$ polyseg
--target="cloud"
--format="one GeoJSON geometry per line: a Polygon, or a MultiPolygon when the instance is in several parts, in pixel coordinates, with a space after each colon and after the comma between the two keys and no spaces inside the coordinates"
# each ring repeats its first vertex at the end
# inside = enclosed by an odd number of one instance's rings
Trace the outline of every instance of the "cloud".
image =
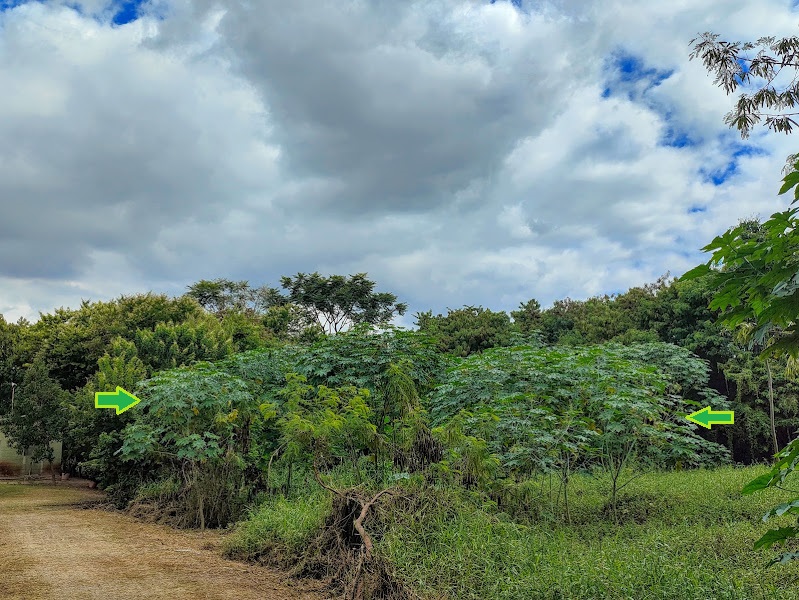
{"type": "Polygon", "coordinates": [[[319,270],[328,273],[368,272],[379,285],[411,303],[411,312],[472,304],[507,310],[534,296],[546,304],[559,297],[581,298],[648,282],[668,270],[678,273],[703,259],[698,249],[741,217],[770,214],[788,203],[775,195],[784,158],[793,150],[791,139],[757,133],[745,146],[721,121],[734,101],[713,85],[700,63],[688,61],[689,40],[707,28],[736,40],[792,33],[799,18],[790,5],[773,0],[692,3],[613,1],[535,3],[465,0],[240,2],[165,0],[129,3],[91,0],[74,4],[5,4],[0,12],[0,87],[16,92],[0,96],[0,310],[11,319],[79,301],[150,289],[178,294],[198,278],[229,277],[276,285],[280,275],[319,270]]]}

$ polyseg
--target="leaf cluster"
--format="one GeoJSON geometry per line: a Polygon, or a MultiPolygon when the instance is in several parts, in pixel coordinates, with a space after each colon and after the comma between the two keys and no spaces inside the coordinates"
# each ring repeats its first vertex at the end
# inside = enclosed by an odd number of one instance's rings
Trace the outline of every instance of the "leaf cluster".
{"type": "Polygon", "coordinates": [[[714,83],[730,94],[740,88],[756,88],[754,92],[741,94],[734,109],[726,115],[725,122],[731,127],[736,127],[744,138],[748,137],[753,127],[762,121],[765,126],[775,132],[790,133],[797,124],[795,117],[799,113],[790,111],[799,104],[799,79],[795,73],[799,65],[799,37],[793,36],[778,39],[774,37],[763,37],[754,42],[732,42],[720,40],[718,34],[706,32],[690,42],[693,47],[690,59],[699,59],[714,78],[714,83]]]}

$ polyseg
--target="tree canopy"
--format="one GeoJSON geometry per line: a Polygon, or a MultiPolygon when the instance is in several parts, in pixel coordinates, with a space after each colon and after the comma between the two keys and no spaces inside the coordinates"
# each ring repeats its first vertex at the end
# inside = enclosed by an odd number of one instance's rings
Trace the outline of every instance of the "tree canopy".
{"type": "Polygon", "coordinates": [[[374,291],[376,283],[368,279],[366,273],[360,273],[350,276],[333,275],[326,277],[315,272],[311,274],[299,273],[293,277],[285,276],[281,278],[281,285],[288,293],[287,300],[307,310],[324,329],[326,333],[337,333],[359,323],[378,325],[388,324],[395,315],[404,315],[408,304],[397,302],[397,296],[391,293],[374,291]]]}

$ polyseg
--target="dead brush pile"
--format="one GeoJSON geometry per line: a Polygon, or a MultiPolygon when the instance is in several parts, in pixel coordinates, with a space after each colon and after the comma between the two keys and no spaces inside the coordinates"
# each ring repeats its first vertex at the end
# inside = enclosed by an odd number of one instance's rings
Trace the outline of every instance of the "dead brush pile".
{"type": "Polygon", "coordinates": [[[228,557],[241,560],[254,561],[288,570],[292,576],[319,579],[348,600],[414,600],[420,597],[402,582],[391,563],[379,551],[379,540],[393,527],[420,518],[431,502],[430,493],[402,488],[388,488],[377,493],[365,491],[362,486],[341,490],[323,485],[332,495],[329,508],[324,511],[324,517],[305,540],[298,544],[284,537],[279,528],[268,533],[256,527],[254,531],[255,544],[244,541],[248,534],[239,537],[225,552],[228,557]]]}
{"type": "Polygon", "coordinates": [[[320,531],[300,557],[293,571],[296,576],[312,577],[324,580],[342,592],[347,600],[411,600],[419,597],[398,580],[390,564],[375,551],[373,536],[367,529],[367,523],[380,527],[379,523],[374,523],[378,505],[390,505],[402,495],[399,489],[385,489],[371,496],[357,488],[343,491],[327,487],[334,495],[332,509],[320,531]]]}
{"type": "Polygon", "coordinates": [[[243,512],[249,497],[249,490],[236,480],[241,478],[239,473],[232,472],[230,465],[223,463],[203,468],[193,468],[175,477],[140,486],[136,495],[127,508],[128,514],[145,521],[166,524],[179,528],[215,528],[224,527],[238,519],[243,512]]]}

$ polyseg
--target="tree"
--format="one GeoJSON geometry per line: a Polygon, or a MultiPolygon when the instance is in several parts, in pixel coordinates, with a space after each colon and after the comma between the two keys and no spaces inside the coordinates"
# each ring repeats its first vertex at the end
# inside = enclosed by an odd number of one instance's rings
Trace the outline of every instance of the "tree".
{"type": "Polygon", "coordinates": [[[374,292],[375,282],[368,279],[366,272],[350,276],[333,275],[325,277],[316,272],[311,274],[299,273],[293,277],[285,276],[281,278],[281,285],[288,293],[287,300],[307,310],[324,329],[328,333],[337,333],[359,323],[381,325],[389,323],[395,315],[404,315],[407,309],[407,304],[398,302],[395,294],[374,292]]]}
{"type": "MultiPolygon", "coordinates": [[[[722,309],[721,321],[731,328],[746,322],[753,324],[752,340],[765,346],[760,354],[763,358],[778,355],[799,356],[799,325],[796,321],[799,310],[799,207],[772,215],[762,226],[762,231],[755,236],[746,222],[713,239],[703,250],[714,253],[709,261],[686,274],[684,279],[705,275],[711,278],[717,291],[710,307],[722,309]],[[784,330],[784,335],[768,338],[776,330],[784,330]]],[[[700,58],[707,69],[715,75],[715,82],[729,93],[758,79],[763,82],[754,93],[740,95],[736,109],[725,117],[728,124],[737,128],[745,139],[753,127],[765,117],[765,125],[773,131],[789,133],[797,123],[793,118],[797,113],[788,111],[799,103],[799,81],[795,74],[799,67],[799,38],[762,38],[754,43],[718,41],[717,35],[706,32],[695,46],[690,58],[700,58]],[[785,69],[794,72],[790,83],[779,90],[776,86],[777,76],[785,69]],[[756,50],[755,57],[745,55],[756,50]]],[[[754,480],[743,489],[747,493],[782,484],[795,470],[799,461],[799,437],[784,448],[771,472],[754,480]]],[[[755,543],[755,548],[771,546],[797,536],[799,529],[791,526],[769,531],[755,543]]],[[[794,164],[783,180],[780,195],[794,189],[793,205],[799,198],[799,164],[795,155],[788,160],[794,164]]],[[[799,514],[799,498],[772,510],[764,518],[785,514],[799,514]]],[[[782,562],[799,558],[799,553],[785,553],[773,562],[782,562]]]]}
{"type": "Polygon", "coordinates": [[[312,343],[325,335],[324,329],[308,311],[299,306],[289,302],[269,307],[261,318],[260,322],[267,332],[280,340],[292,340],[304,343],[312,343]]]}
{"type": "MultiPolygon", "coordinates": [[[[799,237],[797,208],[775,214],[763,224],[763,240],[750,237],[744,223],[717,237],[702,250],[713,253],[710,260],[685,274],[683,281],[706,275],[716,291],[709,308],[722,310],[720,321],[731,329],[751,320],[755,329],[751,337],[755,343],[762,343],[774,327],[783,329],[786,333],[765,346],[761,356],[787,353],[796,356],[799,352],[799,334],[795,320],[799,303],[799,237]]],[[[799,170],[794,183],[799,183],[799,170]]]]}
{"type": "MultiPolygon", "coordinates": [[[[62,466],[67,472],[71,472],[85,462],[90,460],[93,454],[97,456],[98,441],[104,435],[112,435],[125,426],[132,418],[132,411],[117,415],[112,411],[95,409],[95,393],[113,391],[119,386],[127,390],[133,390],[138,383],[147,377],[148,368],[138,356],[135,344],[120,337],[113,341],[109,350],[98,362],[98,370],[85,387],[76,392],[66,408],[68,422],[63,445],[62,466]]],[[[116,483],[115,477],[121,460],[117,457],[109,456],[99,477],[101,485],[107,487],[116,483]]]]}
{"type": "Polygon", "coordinates": [[[541,328],[541,307],[539,302],[535,299],[531,299],[524,303],[520,303],[519,309],[510,313],[514,323],[522,334],[527,335],[541,328]]]}
{"type": "Polygon", "coordinates": [[[10,411],[11,405],[5,400],[11,397],[12,383],[17,384],[21,381],[24,370],[23,365],[26,361],[23,345],[25,336],[29,330],[26,321],[15,324],[7,323],[0,314],[0,416],[10,411]]]}
{"type": "Polygon", "coordinates": [[[250,482],[246,481],[244,475],[249,448],[241,442],[250,439],[250,429],[260,412],[246,382],[208,363],[199,363],[193,366],[162,372],[138,386],[142,400],[142,410],[135,411],[131,421],[121,433],[120,457],[134,467],[148,466],[146,477],[169,478],[177,483],[169,501],[179,508],[178,523],[189,526],[223,526],[236,519],[248,498],[250,482]]]}
{"type": "Polygon", "coordinates": [[[683,417],[690,406],[717,396],[707,388],[708,366],[685,349],[659,343],[625,347],[615,344],[578,347],[535,348],[531,347],[495,348],[461,359],[454,359],[442,383],[433,392],[429,402],[433,424],[446,430],[454,422],[461,433],[486,440],[488,451],[500,458],[500,466],[508,475],[522,479],[537,473],[556,473],[560,479],[564,506],[568,520],[567,486],[573,469],[599,464],[609,475],[609,508],[615,510],[618,493],[632,478],[623,478],[633,459],[659,466],[672,466],[679,462],[687,464],[712,464],[727,455],[724,449],[699,437],[683,417]]]}
{"type": "Polygon", "coordinates": [[[58,309],[52,314],[41,315],[40,320],[28,328],[26,337],[37,353],[41,352],[53,378],[66,390],[72,391],[82,388],[97,370],[97,362],[106,352],[116,337],[132,340],[138,330],[152,330],[160,323],[181,323],[193,317],[203,317],[202,308],[191,298],[174,298],[148,293],[122,297],[108,302],[82,302],[80,309],[58,309]]]}
{"type": "Polygon", "coordinates": [[[194,299],[205,309],[220,318],[229,313],[244,313],[251,316],[264,314],[270,307],[283,305],[286,301],[278,289],[266,286],[252,288],[247,280],[235,281],[223,278],[218,278],[214,280],[201,280],[188,287],[188,291],[185,296],[194,299]]]}
{"type": "Polygon", "coordinates": [[[178,323],[160,323],[151,330],[142,329],[135,332],[134,341],[139,357],[149,369],[149,373],[191,364],[197,361],[214,360],[220,359],[234,352],[234,347],[230,337],[218,320],[208,315],[202,315],[198,318],[194,318],[178,323]]]}
{"type": "Polygon", "coordinates": [[[706,68],[714,77],[714,82],[729,94],[741,87],[756,85],[756,91],[741,94],[735,108],[725,116],[725,122],[731,127],[736,127],[744,138],[748,137],[753,127],[765,119],[763,124],[774,132],[790,133],[797,124],[794,118],[798,113],[789,110],[799,105],[799,80],[794,76],[787,85],[778,86],[779,76],[784,70],[794,70],[799,68],[799,37],[795,36],[778,39],[774,37],[763,37],[754,42],[738,42],[719,41],[717,34],[707,32],[691,41],[693,48],[690,59],[700,59],[706,68]]]}
{"type": "Polygon", "coordinates": [[[495,312],[481,307],[465,306],[459,310],[448,309],[448,314],[432,316],[432,311],[416,314],[416,324],[421,332],[427,333],[437,338],[440,351],[453,353],[458,356],[466,356],[495,347],[508,345],[511,339],[512,327],[509,316],[504,312],[495,312]]]}
{"type": "Polygon", "coordinates": [[[22,382],[15,394],[15,407],[0,427],[7,438],[11,446],[23,452],[32,449],[32,461],[48,460],[53,483],[55,484],[55,472],[53,466],[55,457],[52,444],[62,439],[66,423],[65,413],[62,406],[67,396],[66,392],[50,377],[48,369],[41,357],[37,357],[25,372],[22,382]]]}

